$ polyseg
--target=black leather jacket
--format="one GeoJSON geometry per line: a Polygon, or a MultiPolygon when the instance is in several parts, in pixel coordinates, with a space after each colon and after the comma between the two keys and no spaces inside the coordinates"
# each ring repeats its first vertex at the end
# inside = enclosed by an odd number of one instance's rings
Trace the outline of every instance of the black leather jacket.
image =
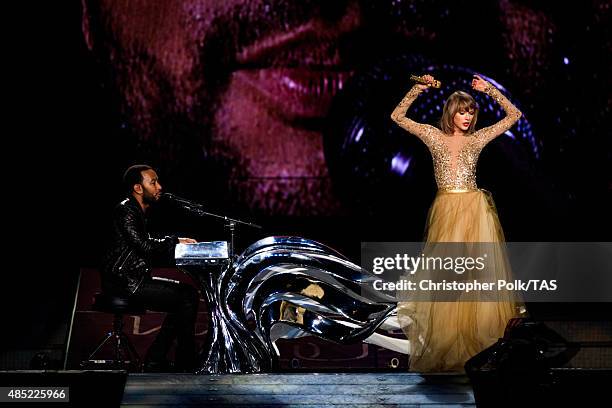
{"type": "Polygon", "coordinates": [[[104,260],[101,277],[103,291],[118,294],[130,295],[134,293],[143,281],[151,276],[151,263],[154,258],[167,259],[173,259],[175,245],[179,242],[177,236],[167,236],[161,239],[153,238],[146,232],[146,221],[144,212],[135,198],[131,197],[122,201],[115,209],[113,216],[113,226],[111,247],[104,260]]]}

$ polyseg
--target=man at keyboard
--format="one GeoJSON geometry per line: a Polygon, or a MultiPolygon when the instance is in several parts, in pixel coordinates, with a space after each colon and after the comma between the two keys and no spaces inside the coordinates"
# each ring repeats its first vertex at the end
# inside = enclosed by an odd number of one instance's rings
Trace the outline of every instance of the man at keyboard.
{"type": "Polygon", "coordinates": [[[179,243],[196,243],[195,239],[170,236],[155,238],[150,236],[147,231],[145,214],[148,208],[160,199],[162,190],[156,171],[148,165],[135,165],[127,168],[123,178],[128,197],[117,205],[113,214],[112,242],[102,268],[102,287],[105,292],[129,297],[131,301],[141,304],[149,310],[168,312],[156,338],[148,350],[145,359],[144,371],[161,372],[170,370],[166,356],[175,338],[177,339],[176,361],[174,371],[191,372],[196,369],[195,337],[195,323],[199,299],[198,291],[188,284],[165,280],[152,279],[151,274],[152,259],[173,259],[175,246],[179,243]]]}

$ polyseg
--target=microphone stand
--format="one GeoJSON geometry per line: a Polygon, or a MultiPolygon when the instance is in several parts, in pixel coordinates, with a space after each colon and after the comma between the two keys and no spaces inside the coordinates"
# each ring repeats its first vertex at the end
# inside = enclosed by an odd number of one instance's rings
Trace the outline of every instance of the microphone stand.
{"type": "Polygon", "coordinates": [[[182,270],[192,277],[198,284],[206,302],[209,313],[208,336],[204,347],[199,353],[197,374],[206,373],[216,373],[250,372],[259,370],[259,363],[251,357],[253,348],[252,344],[241,337],[246,336],[247,340],[251,332],[247,333],[243,327],[235,321],[227,304],[227,300],[223,295],[224,284],[232,275],[234,259],[234,234],[236,225],[244,225],[256,228],[262,228],[261,226],[248,222],[209,212],[205,210],[203,205],[170,194],[166,194],[177,206],[195,215],[222,219],[230,230],[230,242],[228,250],[229,262],[210,267],[200,264],[182,266],[182,270]]]}
{"type": "Polygon", "coordinates": [[[199,216],[207,216],[225,220],[225,226],[229,228],[230,232],[230,244],[228,249],[228,253],[230,261],[230,266],[233,262],[234,248],[234,240],[235,228],[237,224],[244,225],[259,229],[263,228],[262,226],[249,222],[232,218],[227,216],[213,213],[203,210],[204,206],[200,204],[168,194],[165,195],[178,204],[183,208],[199,216]]]}

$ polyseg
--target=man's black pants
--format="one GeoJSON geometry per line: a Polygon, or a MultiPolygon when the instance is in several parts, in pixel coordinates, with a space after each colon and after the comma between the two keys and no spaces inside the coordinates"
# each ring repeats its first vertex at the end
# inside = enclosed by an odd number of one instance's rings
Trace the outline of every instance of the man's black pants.
{"type": "Polygon", "coordinates": [[[145,360],[147,362],[165,362],[167,354],[176,337],[177,343],[175,369],[186,371],[194,371],[197,367],[197,360],[195,346],[195,324],[199,300],[198,290],[188,284],[156,279],[146,279],[138,288],[131,298],[149,310],[168,313],[156,338],[148,350],[145,360]]]}

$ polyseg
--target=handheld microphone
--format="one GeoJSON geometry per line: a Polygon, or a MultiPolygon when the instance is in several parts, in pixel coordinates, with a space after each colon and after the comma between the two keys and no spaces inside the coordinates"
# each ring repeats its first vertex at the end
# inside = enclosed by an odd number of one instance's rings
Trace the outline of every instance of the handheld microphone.
{"type": "Polygon", "coordinates": [[[435,80],[431,83],[430,84],[427,80],[423,79],[423,77],[415,75],[410,75],[410,79],[420,84],[426,85],[430,85],[432,87],[436,88],[440,88],[441,86],[441,82],[437,80],[435,80]]]}

